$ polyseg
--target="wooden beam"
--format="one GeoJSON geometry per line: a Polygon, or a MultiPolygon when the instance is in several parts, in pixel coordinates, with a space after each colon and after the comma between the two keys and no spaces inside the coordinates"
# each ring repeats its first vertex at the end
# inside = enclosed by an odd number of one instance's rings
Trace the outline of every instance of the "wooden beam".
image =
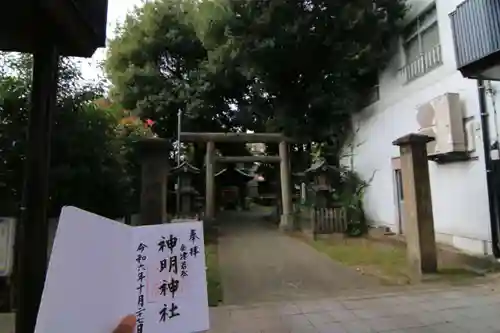
{"type": "Polygon", "coordinates": [[[292,142],[292,139],[287,137],[280,133],[220,133],[188,132],[180,132],[180,140],[184,142],[206,142],[210,141],[215,142],[222,142],[265,143],[278,143],[283,141],[288,142],[292,142]]]}
{"type": "Polygon", "coordinates": [[[219,156],[221,157],[216,157],[216,162],[225,163],[252,163],[256,162],[269,163],[279,163],[282,159],[278,156],[219,156]]]}

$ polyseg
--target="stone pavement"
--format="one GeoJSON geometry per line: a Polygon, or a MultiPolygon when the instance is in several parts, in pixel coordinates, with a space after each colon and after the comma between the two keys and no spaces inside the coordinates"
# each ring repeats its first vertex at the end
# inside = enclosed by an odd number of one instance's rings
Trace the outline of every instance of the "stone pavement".
{"type": "Polygon", "coordinates": [[[305,300],[262,304],[247,306],[225,306],[211,309],[211,333],[366,333],[370,332],[445,333],[487,333],[500,332],[500,292],[493,286],[489,285],[456,289],[449,288],[444,290],[418,290],[351,298],[326,298],[310,301],[305,300]]]}
{"type": "MultiPolygon", "coordinates": [[[[225,306],[210,309],[211,333],[373,333],[377,332],[438,333],[487,333],[500,332],[500,287],[499,282],[459,288],[436,286],[415,286],[404,288],[382,287],[377,279],[361,275],[349,268],[334,262],[304,243],[282,234],[251,212],[237,215],[237,219],[229,213],[222,227],[222,234],[219,245],[219,258],[225,306]]],[[[0,313],[0,333],[13,333],[13,315],[0,313]]]]}
{"type": "Polygon", "coordinates": [[[380,287],[380,281],[374,277],[361,275],[353,269],[333,261],[328,257],[303,242],[283,234],[270,222],[266,222],[262,217],[262,212],[248,211],[246,212],[225,212],[221,218],[221,234],[219,238],[219,264],[224,296],[224,304],[235,305],[251,304],[270,301],[285,301],[303,299],[312,299],[320,297],[336,296],[362,289],[371,289],[380,287]]]}
{"type": "MultiPolygon", "coordinates": [[[[500,291],[494,285],[474,286],[474,287],[404,291],[390,294],[377,294],[354,297],[325,298],[316,300],[303,300],[286,302],[266,303],[244,306],[224,306],[210,309],[211,329],[208,333],[370,333],[379,332],[402,333],[487,333],[500,332],[500,291]]],[[[10,314],[0,314],[0,333],[13,333],[14,316],[10,314]]]]}

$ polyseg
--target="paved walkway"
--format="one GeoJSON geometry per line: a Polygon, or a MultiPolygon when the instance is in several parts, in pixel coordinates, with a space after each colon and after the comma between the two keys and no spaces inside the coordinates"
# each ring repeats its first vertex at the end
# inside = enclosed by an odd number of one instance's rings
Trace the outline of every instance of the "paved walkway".
{"type": "MultiPolygon", "coordinates": [[[[480,286],[442,290],[419,290],[359,297],[322,298],[312,301],[307,300],[256,304],[248,306],[226,306],[210,309],[211,329],[208,333],[371,333],[380,332],[403,333],[489,333],[500,332],[500,292],[494,285],[480,286]]],[[[13,333],[14,316],[10,314],[0,314],[0,333],[13,333]]]]}
{"type": "Polygon", "coordinates": [[[377,279],[361,275],[349,268],[336,263],[302,242],[282,234],[254,212],[236,213],[227,212],[222,220],[219,248],[219,258],[225,306],[211,309],[211,333],[337,333],[408,332],[437,333],[441,332],[458,333],[487,333],[500,332],[500,291],[493,285],[457,288],[450,288],[424,286],[403,288],[393,288],[381,287],[377,279]]]}
{"type": "Polygon", "coordinates": [[[357,298],[324,298],[312,301],[300,301],[256,304],[251,306],[227,306],[211,309],[211,333],[370,333],[374,332],[409,333],[485,333],[500,332],[500,293],[494,286],[478,286],[459,289],[416,291],[357,298]]]}
{"type": "Polygon", "coordinates": [[[224,296],[224,304],[234,305],[251,304],[269,301],[286,301],[302,299],[314,299],[320,297],[337,296],[357,290],[377,287],[381,285],[378,279],[360,274],[354,270],[333,261],[325,255],[318,252],[303,242],[282,234],[276,227],[263,220],[262,215],[257,212],[226,212],[221,221],[221,236],[219,240],[219,256],[221,276],[224,296]]]}

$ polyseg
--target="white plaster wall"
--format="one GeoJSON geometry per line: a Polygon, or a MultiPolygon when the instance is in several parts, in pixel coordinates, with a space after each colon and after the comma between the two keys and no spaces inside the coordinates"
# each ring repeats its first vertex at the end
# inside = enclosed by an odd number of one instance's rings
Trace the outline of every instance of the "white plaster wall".
{"type": "MultiPolygon", "coordinates": [[[[409,133],[418,131],[419,127],[416,120],[416,107],[439,95],[449,92],[459,93],[463,104],[464,117],[473,117],[473,121],[479,122],[478,95],[476,81],[464,79],[456,67],[449,13],[463,0],[437,0],[438,21],[443,58],[443,65],[424,76],[409,83],[405,83],[397,72],[403,66],[401,46],[389,64],[380,74],[380,100],[353,118],[354,125],[358,130],[354,139],[354,168],[366,181],[375,173],[371,186],[367,189],[364,202],[366,212],[374,224],[391,226],[394,230],[398,230],[398,225],[394,194],[394,185],[391,158],[399,156],[399,148],[392,145],[392,140],[409,133]]],[[[491,238],[484,163],[479,125],[474,132],[477,160],[439,165],[431,161],[429,167],[435,227],[438,240],[444,241],[466,251],[479,254],[491,253],[491,246],[487,244],[491,238]]],[[[427,0],[410,0],[411,10],[406,20],[411,20],[414,16],[433,1],[427,0]]],[[[495,127],[491,124],[493,141],[495,134],[495,127]]],[[[487,99],[491,108],[491,98],[487,99]]]]}

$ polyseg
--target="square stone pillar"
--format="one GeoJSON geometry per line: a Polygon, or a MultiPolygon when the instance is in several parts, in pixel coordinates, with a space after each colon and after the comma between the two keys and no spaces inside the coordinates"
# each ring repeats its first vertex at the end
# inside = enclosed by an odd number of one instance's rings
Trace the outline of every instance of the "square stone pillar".
{"type": "Polygon", "coordinates": [[[437,254],[434,228],[430,182],[429,177],[427,151],[426,147],[427,143],[435,139],[428,136],[419,134],[409,134],[394,141],[393,144],[400,147],[400,152],[401,172],[403,183],[404,205],[404,214],[405,232],[407,247],[407,260],[414,278],[420,279],[423,273],[437,273],[437,254]]]}
{"type": "Polygon", "coordinates": [[[280,229],[285,230],[293,230],[295,226],[294,223],[294,219],[292,203],[291,175],[290,170],[290,166],[288,146],[287,142],[280,142],[279,146],[280,168],[281,185],[282,205],[282,212],[280,220],[280,229]]]}
{"type": "Polygon", "coordinates": [[[205,197],[206,195],[205,210],[205,217],[207,220],[211,220],[215,218],[215,164],[215,145],[213,141],[208,141],[206,147],[206,180],[205,178],[206,186],[206,190],[205,197]]]}
{"type": "Polygon", "coordinates": [[[168,158],[170,151],[170,143],[166,140],[158,138],[148,138],[139,140],[139,151],[141,155],[141,164],[142,168],[141,173],[140,225],[145,225],[160,224],[166,222],[167,181],[168,167],[168,158]]]}

